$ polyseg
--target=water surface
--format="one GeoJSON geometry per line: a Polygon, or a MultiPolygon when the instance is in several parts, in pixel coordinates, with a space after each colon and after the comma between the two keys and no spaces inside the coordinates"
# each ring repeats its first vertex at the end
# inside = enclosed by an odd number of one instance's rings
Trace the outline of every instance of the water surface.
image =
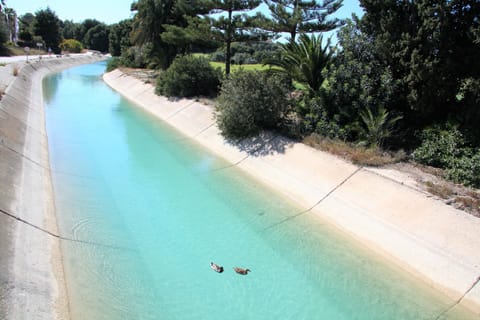
{"type": "MultiPolygon", "coordinates": [[[[60,233],[71,240],[62,242],[72,319],[364,319],[434,319],[453,302],[393,266],[387,264],[312,215],[305,214],[281,224],[276,223],[303,211],[276,193],[207,151],[167,125],[136,108],[105,85],[100,78],[106,64],[99,63],[70,69],[46,78],[44,83],[50,155],[60,233]],[[232,269],[235,265],[253,270],[248,276],[237,275],[232,269]],[[209,265],[212,260],[226,267],[223,274],[213,272],[209,265]]],[[[473,315],[456,306],[441,319],[473,319],[473,315]]]]}

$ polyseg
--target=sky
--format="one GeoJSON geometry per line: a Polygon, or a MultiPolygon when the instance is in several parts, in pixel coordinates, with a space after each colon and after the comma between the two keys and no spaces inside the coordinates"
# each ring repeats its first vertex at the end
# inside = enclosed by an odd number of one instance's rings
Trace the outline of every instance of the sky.
{"type": "MultiPolygon", "coordinates": [[[[130,6],[133,0],[85,0],[81,1],[55,0],[6,0],[7,7],[13,8],[17,13],[17,15],[22,15],[29,12],[33,14],[37,11],[48,7],[55,12],[59,19],[64,20],[72,20],[75,22],[81,22],[86,19],[94,19],[108,24],[112,24],[131,17],[130,6]]],[[[359,0],[344,0],[342,8],[334,15],[340,18],[349,18],[353,12],[361,16],[361,9],[359,5],[359,0]]]]}

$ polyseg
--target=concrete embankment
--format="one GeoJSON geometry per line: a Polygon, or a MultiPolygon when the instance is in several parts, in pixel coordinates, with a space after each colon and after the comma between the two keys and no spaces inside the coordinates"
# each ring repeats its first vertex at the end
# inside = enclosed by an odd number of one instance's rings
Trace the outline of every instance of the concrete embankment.
{"type": "Polygon", "coordinates": [[[73,66],[98,61],[104,57],[84,54],[58,58],[30,59],[28,64],[20,61],[9,63],[0,67],[0,236],[0,319],[68,319],[68,302],[60,250],[60,241],[57,228],[52,185],[49,166],[48,143],[45,125],[45,118],[42,94],[42,80],[44,76],[73,66]]]}
{"type": "Polygon", "coordinates": [[[480,219],[474,217],[427,196],[411,182],[407,176],[385,170],[360,167],[328,154],[278,136],[269,134],[235,143],[228,142],[222,137],[215,123],[213,108],[201,103],[185,99],[174,101],[155,95],[153,86],[116,70],[104,75],[106,83],[143,109],[168,123],[183,133],[294,201],[305,209],[304,213],[310,212],[328,221],[354,238],[452,298],[452,306],[459,303],[480,314],[480,285],[478,281],[480,273],[480,219]]]}

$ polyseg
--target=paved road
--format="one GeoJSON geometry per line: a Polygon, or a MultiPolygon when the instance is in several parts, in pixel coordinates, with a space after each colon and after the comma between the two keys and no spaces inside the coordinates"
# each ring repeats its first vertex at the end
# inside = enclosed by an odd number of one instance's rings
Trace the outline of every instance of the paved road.
{"type": "MultiPolygon", "coordinates": [[[[26,55],[23,55],[19,56],[12,56],[8,57],[4,56],[0,56],[0,63],[7,64],[12,63],[25,62],[27,61],[27,57],[26,55]]],[[[49,55],[48,54],[45,54],[41,55],[28,55],[28,61],[37,61],[41,58],[42,59],[54,59],[58,58],[57,55],[53,54],[49,55]]],[[[93,53],[89,52],[88,53],[70,54],[69,53],[70,56],[85,55],[90,55],[93,53]]]]}

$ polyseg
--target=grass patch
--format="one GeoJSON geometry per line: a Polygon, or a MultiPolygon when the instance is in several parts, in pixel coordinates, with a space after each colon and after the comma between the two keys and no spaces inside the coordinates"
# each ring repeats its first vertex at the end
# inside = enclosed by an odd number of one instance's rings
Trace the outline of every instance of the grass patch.
{"type": "Polygon", "coordinates": [[[303,143],[312,147],[338,156],[348,160],[355,164],[369,166],[381,166],[399,162],[406,159],[406,154],[401,151],[393,154],[376,149],[367,148],[355,146],[346,142],[339,140],[334,140],[322,137],[316,133],[304,138],[303,143]]]}
{"type": "MultiPolygon", "coordinates": [[[[247,64],[241,65],[233,64],[229,67],[231,67],[231,73],[236,72],[240,70],[251,71],[261,71],[270,69],[270,67],[266,65],[258,64],[247,64]]],[[[216,68],[220,68],[224,73],[225,71],[225,63],[221,62],[215,62],[211,61],[210,63],[212,67],[216,68]]]]}

